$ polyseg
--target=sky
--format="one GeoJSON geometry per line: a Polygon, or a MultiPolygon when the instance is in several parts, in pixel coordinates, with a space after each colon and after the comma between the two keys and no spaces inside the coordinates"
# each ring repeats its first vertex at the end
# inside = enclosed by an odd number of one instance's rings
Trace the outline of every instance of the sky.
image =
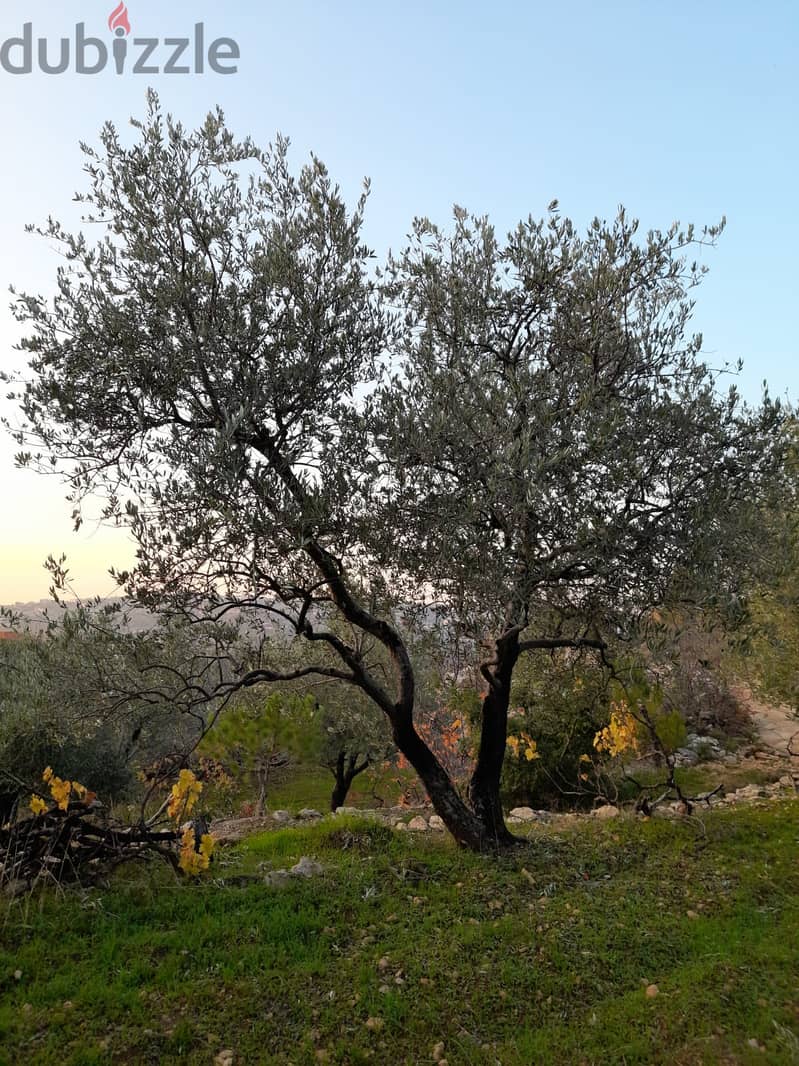
{"type": "MultiPolygon", "coordinates": [[[[745,361],[738,387],[754,403],[766,379],[773,394],[799,398],[799,335],[794,320],[799,292],[795,259],[799,236],[796,190],[799,154],[799,3],[768,0],[759,5],[731,0],[575,0],[477,3],[463,0],[241,2],[127,0],[133,37],[188,37],[202,21],[207,39],[234,38],[242,51],[236,74],[117,75],[111,66],[100,74],[0,74],[4,158],[0,173],[0,288],[49,293],[59,259],[47,243],[24,232],[24,225],[54,216],[79,229],[73,194],[82,187],[80,141],[92,142],[109,118],[123,130],[130,116],[143,115],[147,87],[158,90],[164,107],[188,124],[198,124],[209,109],[221,104],[233,131],[267,144],[278,131],[290,137],[297,167],[313,152],[322,158],[353,202],[366,175],[373,181],[364,235],[378,254],[400,246],[417,214],[446,223],[454,202],[490,217],[502,233],[530,214],[541,217],[553,198],[579,224],[612,216],[620,203],[647,228],[681,222],[713,223],[725,214],[729,223],[718,247],[702,254],[711,271],[699,292],[694,326],[704,334],[706,354],[713,365],[745,361]]],[[[108,566],[128,566],[133,552],[125,532],[87,524],[75,535],[59,481],[14,468],[14,440],[0,435],[0,605],[46,597],[50,581],[42,563],[48,555],[66,553],[75,588],[83,596],[112,594],[108,566]]],[[[47,38],[55,59],[58,38],[75,36],[75,23],[85,22],[85,34],[111,42],[107,21],[118,0],[5,0],[0,11],[0,45],[31,21],[34,39],[47,38]]],[[[0,367],[21,368],[18,327],[0,296],[0,367]]],[[[0,398],[0,413],[16,418],[10,403],[0,398]]]]}

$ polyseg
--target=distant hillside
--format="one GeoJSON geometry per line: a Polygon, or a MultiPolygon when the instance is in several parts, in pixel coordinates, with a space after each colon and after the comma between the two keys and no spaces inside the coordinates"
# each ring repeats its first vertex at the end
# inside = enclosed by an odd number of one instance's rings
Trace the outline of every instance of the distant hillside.
{"type": "MultiPolygon", "coordinates": [[[[57,620],[64,614],[64,609],[49,598],[32,602],[18,602],[8,605],[3,605],[21,616],[30,626],[35,631],[42,630],[46,627],[48,618],[52,620],[57,620]]],[[[154,617],[152,613],[141,608],[131,608],[130,613],[130,622],[128,628],[131,632],[142,632],[154,627],[154,617]]],[[[113,603],[112,598],[100,602],[107,603],[113,603]]]]}

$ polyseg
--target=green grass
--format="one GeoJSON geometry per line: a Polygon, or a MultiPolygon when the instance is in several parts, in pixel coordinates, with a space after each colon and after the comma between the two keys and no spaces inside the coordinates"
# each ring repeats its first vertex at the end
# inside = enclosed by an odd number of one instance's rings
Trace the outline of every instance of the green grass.
{"type": "Polygon", "coordinates": [[[799,1026],[799,804],[783,804],[710,814],[703,824],[624,820],[603,824],[583,820],[566,830],[534,827],[524,852],[500,861],[458,852],[443,835],[395,834],[381,824],[339,818],[311,827],[265,833],[220,856],[213,876],[240,879],[234,884],[178,884],[161,868],[127,871],[106,891],[47,893],[5,904],[0,937],[0,1063],[211,1063],[220,1049],[231,1048],[240,1063],[431,1063],[433,1045],[443,1041],[448,1065],[611,1064],[796,1063],[799,1026]],[[256,880],[266,868],[287,865],[306,853],[325,864],[324,876],[273,890],[256,880]],[[655,999],[644,994],[650,982],[660,989],[655,999]],[[751,1038],[764,1044],[765,1053],[747,1045],[751,1038]]]}
{"type": "MultiPolygon", "coordinates": [[[[268,805],[271,810],[286,809],[293,813],[304,808],[312,808],[324,813],[329,810],[335,777],[328,770],[314,766],[293,765],[276,773],[268,792],[268,805]]],[[[412,771],[402,771],[395,768],[374,768],[366,771],[356,778],[346,801],[347,806],[366,808],[380,807],[380,799],[385,806],[392,806],[397,802],[404,787],[414,785],[417,780],[412,771]]],[[[420,801],[425,797],[419,788],[420,801]]]]}

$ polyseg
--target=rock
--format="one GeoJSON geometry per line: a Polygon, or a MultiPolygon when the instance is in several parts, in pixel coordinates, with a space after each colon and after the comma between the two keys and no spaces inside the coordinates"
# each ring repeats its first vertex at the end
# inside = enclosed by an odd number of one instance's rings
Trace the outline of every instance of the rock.
{"type": "Polygon", "coordinates": [[[408,824],[408,829],[412,831],[419,831],[421,832],[428,831],[430,827],[425,819],[421,816],[416,815],[408,824]]]}
{"type": "Polygon", "coordinates": [[[322,817],[320,812],[314,809],[304,808],[298,812],[297,818],[304,820],[319,819],[322,817]]]}
{"type": "Polygon", "coordinates": [[[620,813],[619,808],[613,805],[604,805],[594,809],[591,813],[593,817],[602,820],[612,819],[618,817],[620,813]]]}
{"type": "Polygon", "coordinates": [[[675,765],[679,767],[691,766],[696,765],[699,761],[699,757],[693,749],[689,748],[681,748],[676,751],[674,755],[675,765]]]}
{"type": "Polygon", "coordinates": [[[319,863],[305,856],[304,856],[290,869],[289,873],[296,877],[298,876],[308,878],[319,875],[323,873],[323,866],[319,863]]]}
{"type": "Polygon", "coordinates": [[[235,1058],[233,1050],[222,1050],[214,1057],[214,1066],[233,1066],[235,1058]]]}
{"type": "Polygon", "coordinates": [[[796,782],[791,774],[786,774],[781,777],[778,782],[780,786],[788,788],[796,788],[796,782]]]}
{"type": "Polygon", "coordinates": [[[512,809],[509,813],[509,817],[525,822],[536,820],[537,814],[534,810],[528,807],[519,807],[512,809]]]}
{"type": "Polygon", "coordinates": [[[279,869],[268,873],[263,877],[263,882],[266,886],[280,888],[284,887],[290,883],[291,875],[287,869],[279,869]]]}
{"type": "Polygon", "coordinates": [[[434,1063],[441,1063],[445,1055],[445,1043],[440,1042],[435,1044],[432,1050],[432,1058],[434,1063]]]}
{"type": "Polygon", "coordinates": [[[430,816],[429,823],[429,827],[431,830],[444,831],[446,827],[444,821],[440,816],[434,814],[430,816]]]}
{"type": "Polygon", "coordinates": [[[645,990],[645,994],[647,998],[655,998],[659,993],[659,987],[655,984],[649,984],[645,990]]]}
{"type": "Polygon", "coordinates": [[[362,813],[358,808],[347,806],[341,806],[335,809],[335,815],[358,815],[362,813]]]}
{"type": "Polygon", "coordinates": [[[272,819],[280,823],[285,823],[291,820],[290,812],[286,810],[276,810],[272,812],[272,819]]]}
{"type": "Polygon", "coordinates": [[[384,1023],[383,1019],[376,1017],[369,1017],[365,1024],[368,1029],[372,1031],[379,1031],[383,1029],[385,1023],[384,1023]]]}
{"type": "Polygon", "coordinates": [[[400,831],[408,831],[408,826],[406,822],[400,820],[394,823],[394,829],[400,831]]]}

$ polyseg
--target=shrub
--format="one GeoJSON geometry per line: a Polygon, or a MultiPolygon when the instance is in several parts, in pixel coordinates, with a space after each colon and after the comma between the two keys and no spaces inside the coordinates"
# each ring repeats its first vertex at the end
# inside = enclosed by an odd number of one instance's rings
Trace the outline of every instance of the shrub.
{"type": "Polygon", "coordinates": [[[586,757],[591,758],[594,752],[593,743],[597,732],[609,724],[610,703],[607,679],[599,666],[583,657],[561,654],[541,660],[529,660],[518,668],[518,679],[513,689],[512,702],[516,708],[509,721],[509,742],[503,773],[503,799],[508,805],[559,806],[579,800],[587,801],[593,794],[591,782],[586,779],[586,757]]]}

